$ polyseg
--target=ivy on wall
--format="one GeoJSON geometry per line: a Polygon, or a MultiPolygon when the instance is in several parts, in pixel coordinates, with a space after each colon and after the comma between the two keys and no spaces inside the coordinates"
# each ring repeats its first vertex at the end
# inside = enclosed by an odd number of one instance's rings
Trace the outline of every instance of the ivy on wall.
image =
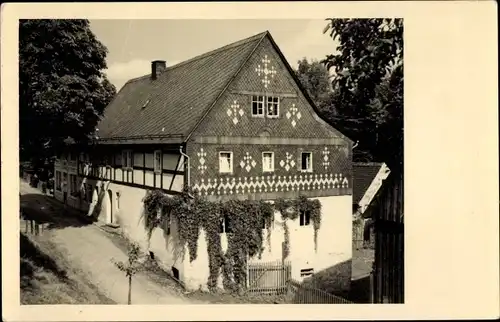
{"type": "Polygon", "coordinates": [[[209,201],[186,189],[181,194],[173,196],[166,195],[160,190],[148,191],[144,199],[145,224],[149,239],[154,229],[165,224],[169,225],[171,220],[177,220],[178,226],[179,239],[182,245],[187,245],[191,262],[197,258],[197,244],[201,228],[205,231],[209,258],[209,269],[208,288],[215,291],[218,277],[222,271],[224,289],[232,291],[239,291],[246,283],[246,267],[248,259],[255,256],[261,256],[264,249],[263,229],[267,229],[267,245],[271,247],[270,240],[275,211],[279,211],[285,223],[285,259],[289,253],[289,233],[286,220],[296,220],[301,212],[309,212],[314,224],[315,234],[315,249],[317,240],[317,231],[320,227],[321,219],[321,203],[317,200],[310,200],[302,196],[295,200],[276,200],[274,205],[264,201],[246,200],[230,200],[225,202],[215,201],[209,201]],[[228,247],[225,254],[222,250],[220,233],[223,220],[226,219],[226,229],[228,241],[228,247]]]}

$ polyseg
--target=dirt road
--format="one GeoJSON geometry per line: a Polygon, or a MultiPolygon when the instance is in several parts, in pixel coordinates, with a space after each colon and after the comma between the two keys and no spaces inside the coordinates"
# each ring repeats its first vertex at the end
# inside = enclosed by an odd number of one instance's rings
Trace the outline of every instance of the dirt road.
{"type": "MultiPolygon", "coordinates": [[[[40,191],[31,187],[25,182],[21,181],[20,191],[21,195],[21,204],[33,208],[38,208],[44,213],[47,221],[51,223],[49,229],[44,232],[56,246],[62,252],[67,256],[69,262],[89,274],[94,284],[108,297],[119,304],[127,304],[128,284],[125,275],[116,268],[111,260],[122,261],[127,259],[126,254],[112,242],[102,230],[94,225],[84,223],[80,220],[72,216],[64,215],[63,205],[50,197],[42,195],[40,191]]],[[[202,304],[181,296],[174,290],[170,290],[155,283],[143,273],[139,273],[134,277],[132,289],[132,304],[202,304]]]]}

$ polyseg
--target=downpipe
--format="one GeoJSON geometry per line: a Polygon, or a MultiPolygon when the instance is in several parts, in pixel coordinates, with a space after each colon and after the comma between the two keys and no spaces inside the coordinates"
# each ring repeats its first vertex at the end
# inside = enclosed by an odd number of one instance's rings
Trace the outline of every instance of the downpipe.
{"type": "MultiPolygon", "coordinates": [[[[186,164],[187,161],[187,167],[186,171],[187,179],[187,187],[190,188],[190,160],[189,156],[185,153],[183,152],[183,148],[181,145],[179,152],[180,150],[180,154],[185,158],[184,164],[186,164]]],[[[192,198],[194,197],[189,192],[189,197],[192,198]]]]}

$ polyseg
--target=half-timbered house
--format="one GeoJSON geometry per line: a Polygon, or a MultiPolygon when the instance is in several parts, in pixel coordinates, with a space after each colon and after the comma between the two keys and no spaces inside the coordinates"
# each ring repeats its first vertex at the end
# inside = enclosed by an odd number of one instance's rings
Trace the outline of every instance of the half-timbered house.
{"type": "MultiPolygon", "coordinates": [[[[102,221],[119,226],[123,233],[150,250],[160,262],[188,287],[197,288],[206,283],[209,270],[206,243],[202,233],[198,245],[198,258],[193,262],[180,255],[175,246],[176,231],[175,224],[165,231],[157,229],[149,239],[142,224],[143,200],[147,189],[158,188],[169,194],[179,193],[186,184],[210,199],[246,198],[272,201],[278,198],[295,198],[300,194],[320,200],[322,207],[322,218],[315,251],[312,221],[304,214],[290,226],[290,252],[288,258],[292,264],[292,277],[298,279],[340,265],[345,268],[343,278],[349,286],[352,251],[352,142],[321,118],[316,107],[301,86],[292,69],[269,33],[265,32],[170,66],[164,61],[152,61],[150,74],[129,80],[106,109],[98,127],[96,143],[86,153],[73,153],[70,159],[56,162],[56,198],[96,216],[102,221]],[[67,182],[66,189],[62,189],[62,181],[67,182]]],[[[276,215],[271,244],[260,260],[264,261],[282,259],[283,236],[280,216],[276,215]]]]}

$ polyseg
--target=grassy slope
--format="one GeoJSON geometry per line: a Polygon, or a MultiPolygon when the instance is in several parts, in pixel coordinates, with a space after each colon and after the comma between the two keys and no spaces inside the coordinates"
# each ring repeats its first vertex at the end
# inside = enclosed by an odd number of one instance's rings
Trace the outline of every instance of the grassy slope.
{"type": "Polygon", "coordinates": [[[48,240],[44,240],[41,236],[37,242],[33,242],[21,233],[20,244],[21,249],[20,258],[20,270],[21,304],[114,304],[114,302],[99,292],[95,285],[91,284],[89,279],[83,272],[72,269],[61,254],[57,253],[48,240]]]}

